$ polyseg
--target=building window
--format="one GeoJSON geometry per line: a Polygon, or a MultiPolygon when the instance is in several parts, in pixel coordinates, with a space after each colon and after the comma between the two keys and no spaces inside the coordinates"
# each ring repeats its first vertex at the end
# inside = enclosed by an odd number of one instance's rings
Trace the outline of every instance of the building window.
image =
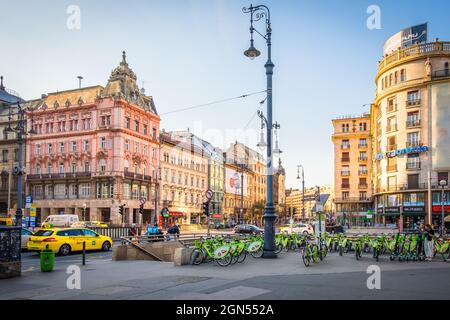
{"type": "Polygon", "coordinates": [[[147,135],[148,127],[145,123],[143,126],[143,131],[144,135],[147,135]]]}
{"type": "Polygon", "coordinates": [[[419,154],[408,154],[406,166],[407,169],[420,169],[420,161],[419,154]]]}
{"type": "Polygon", "coordinates": [[[71,166],[71,171],[72,173],[76,173],[76,168],[77,170],[76,165],[76,163],[72,163],[71,166]]]}
{"type": "Polygon", "coordinates": [[[390,136],[392,137],[388,137],[387,141],[388,151],[396,150],[397,148],[396,140],[396,136],[390,136]]]}
{"type": "Polygon", "coordinates": [[[80,191],[80,197],[85,198],[89,198],[91,194],[91,184],[89,183],[82,183],[79,185],[80,191]]]}
{"type": "Polygon", "coordinates": [[[364,123],[360,123],[359,126],[359,130],[362,131],[366,131],[367,129],[367,123],[363,122],[364,123]]]}
{"type": "Polygon", "coordinates": [[[405,69],[401,69],[400,74],[400,81],[406,81],[406,71],[405,69]]]}
{"type": "Polygon", "coordinates": [[[52,173],[52,165],[50,162],[47,166],[47,173],[50,174],[52,173]]]}
{"type": "Polygon", "coordinates": [[[99,162],[100,173],[101,172],[103,172],[103,174],[106,170],[106,166],[107,164],[105,159],[101,159],[99,162]]]}
{"type": "Polygon", "coordinates": [[[86,151],[87,152],[89,148],[89,142],[88,140],[84,140],[83,143],[83,151],[86,151]]]}
{"type": "Polygon", "coordinates": [[[60,142],[59,146],[60,152],[60,153],[64,153],[65,149],[65,146],[63,142],[60,142]]]}
{"type": "Polygon", "coordinates": [[[349,192],[342,192],[342,199],[344,200],[349,199],[349,192]]]}
{"type": "Polygon", "coordinates": [[[134,151],[135,153],[139,153],[139,144],[140,143],[136,142],[134,144],[134,151]]]}
{"type": "Polygon", "coordinates": [[[77,150],[77,144],[74,140],[71,144],[71,146],[72,152],[76,152],[77,150]]]}
{"type": "Polygon", "coordinates": [[[388,191],[396,191],[397,187],[397,181],[396,176],[391,176],[389,177],[388,178],[388,191]]]}
{"type": "Polygon", "coordinates": [[[136,132],[139,132],[139,123],[136,119],[135,122],[135,128],[134,128],[136,132]]]}
{"type": "Polygon", "coordinates": [[[8,162],[8,150],[3,150],[2,153],[2,162],[8,162]]]}
{"type": "Polygon", "coordinates": [[[126,128],[130,129],[130,118],[128,117],[126,117],[126,128]]]}
{"type": "Polygon", "coordinates": [[[360,152],[359,153],[359,159],[360,161],[364,161],[367,160],[367,153],[364,151],[360,152]]]}
{"type": "Polygon", "coordinates": [[[349,132],[349,124],[342,124],[342,132],[346,133],[349,132]]]}
{"type": "Polygon", "coordinates": [[[366,138],[360,138],[359,143],[359,147],[365,147],[367,146],[367,142],[366,138]]]}
{"type": "Polygon", "coordinates": [[[344,176],[349,176],[350,174],[350,167],[348,166],[342,166],[341,175],[344,176]]]}
{"type": "Polygon", "coordinates": [[[360,165],[359,168],[359,174],[367,174],[368,172],[367,166],[365,165],[360,165]]]}
{"type": "Polygon", "coordinates": [[[86,173],[90,172],[90,167],[89,162],[85,162],[84,165],[84,172],[86,173]]]}
{"type": "Polygon", "coordinates": [[[152,135],[153,139],[157,139],[157,129],[156,128],[152,128],[152,135]]]}
{"type": "Polygon", "coordinates": [[[124,172],[128,172],[129,170],[129,162],[126,158],[124,161],[124,172]]]}
{"type": "Polygon", "coordinates": [[[350,186],[349,179],[347,178],[343,178],[342,181],[342,188],[349,188],[350,186]]]}
{"type": "Polygon", "coordinates": [[[407,134],[407,140],[406,147],[414,147],[419,146],[420,142],[419,141],[419,132],[412,132],[407,134]]]}
{"type": "Polygon", "coordinates": [[[41,171],[40,165],[37,165],[35,170],[37,175],[38,175],[42,172],[41,171]]]}
{"type": "Polygon", "coordinates": [[[341,149],[348,149],[350,148],[350,144],[349,140],[342,140],[341,147],[341,149]]]}
{"type": "Polygon", "coordinates": [[[45,188],[45,197],[50,199],[54,197],[53,185],[46,185],[45,188]]]}
{"type": "Polygon", "coordinates": [[[100,147],[101,149],[105,149],[106,147],[106,139],[105,137],[101,137],[100,140],[100,147]]]}
{"type": "Polygon", "coordinates": [[[388,103],[386,111],[387,112],[389,113],[390,112],[396,111],[397,109],[396,99],[394,98],[390,98],[389,100],[388,98],[388,103]]]}
{"type": "Polygon", "coordinates": [[[59,174],[64,174],[65,168],[64,170],[64,165],[62,162],[59,166],[59,174]]]}
{"type": "Polygon", "coordinates": [[[50,143],[48,144],[47,145],[47,154],[52,154],[53,150],[52,152],[52,144],[50,143]]]}
{"type": "Polygon", "coordinates": [[[131,185],[128,183],[124,183],[123,186],[124,199],[130,199],[131,193],[131,185]]]}
{"type": "Polygon", "coordinates": [[[40,155],[40,148],[41,150],[40,146],[41,148],[40,144],[36,144],[35,147],[35,155],[40,155]]]}
{"type": "Polygon", "coordinates": [[[125,149],[126,151],[130,151],[130,141],[131,140],[127,139],[125,141],[125,149]]]}
{"type": "Polygon", "coordinates": [[[414,91],[411,91],[407,93],[407,105],[410,106],[414,106],[420,104],[420,94],[418,90],[414,91]]]}

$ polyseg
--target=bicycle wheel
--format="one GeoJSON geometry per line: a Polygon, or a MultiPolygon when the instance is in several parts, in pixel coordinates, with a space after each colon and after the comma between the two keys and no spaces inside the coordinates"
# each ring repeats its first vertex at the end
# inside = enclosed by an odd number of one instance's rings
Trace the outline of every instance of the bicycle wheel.
{"type": "Polygon", "coordinates": [[[230,265],[232,261],[232,256],[229,254],[226,255],[226,256],[220,259],[217,259],[216,261],[220,266],[224,267],[230,265]]]}
{"type": "Polygon", "coordinates": [[[239,263],[245,262],[243,261],[246,259],[247,253],[244,249],[241,254],[238,256],[237,261],[239,263]]]}
{"type": "Polygon", "coordinates": [[[283,249],[283,245],[282,244],[278,244],[276,247],[275,253],[277,253],[277,254],[281,252],[283,249]]]}
{"type": "Polygon", "coordinates": [[[310,265],[311,260],[309,255],[307,251],[308,251],[307,249],[305,250],[303,250],[302,257],[303,262],[306,267],[309,267],[310,265]]]}
{"type": "Polygon", "coordinates": [[[252,252],[250,253],[253,258],[258,258],[262,257],[263,253],[263,249],[262,246],[260,250],[256,252],[252,252]]]}
{"type": "Polygon", "coordinates": [[[198,265],[202,263],[203,261],[203,252],[201,250],[195,249],[194,249],[191,254],[191,260],[190,258],[191,265],[198,265]]]}

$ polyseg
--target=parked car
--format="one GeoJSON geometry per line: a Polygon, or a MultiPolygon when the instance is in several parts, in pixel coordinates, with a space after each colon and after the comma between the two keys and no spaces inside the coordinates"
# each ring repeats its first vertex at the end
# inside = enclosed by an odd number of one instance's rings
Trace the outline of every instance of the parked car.
{"type": "Polygon", "coordinates": [[[21,249],[27,249],[27,244],[30,238],[33,234],[33,232],[27,229],[23,228],[21,230],[21,249]]]}
{"type": "Polygon", "coordinates": [[[78,216],[73,214],[65,214],[61,215],[49,215],[42,224],[41,226],[44,228],[61,227],[69,227],[73,224],[77,222],[79,222],[78,216]]]}
{"type": "Polygon", "coordinates": [[[0,225],[7,226],[13,226],[14,224],[14,219],[6,215],[0,215],[0,225]]]}
{"type": "Polygon", "coordinates": [[[75,251],[81,251],[83,243],[84,241],[86,244],[85,251],[94,250],[99,250],[108,251],[112,246],[112,238],[98,234],[92,230],[83,228],[55,228],[51,229],[41,229],[31,236],[26,247],[30,251],[41,251],[47,247],[54,252],[64,256],[75,251]]]}
{"type": "Polygon", "coordinates": [[[236,225],[234,229],[235,233],[240,234],[249,234],[258,235],[263,233],[264,231],[264,230],[254,225],[242,224],[240,225],[236,225]]]}
{"type": "Polygon", "coordinates": [[[294,233],[301,234],[299,233],[306,234],[313,234],[314,232],[314,230],[312,226],[308,224],[297,223],[291,225],[289,224],[280,226],[280,228],[279,229],[282,234],[284,232],[289,234],[294,233]]]}

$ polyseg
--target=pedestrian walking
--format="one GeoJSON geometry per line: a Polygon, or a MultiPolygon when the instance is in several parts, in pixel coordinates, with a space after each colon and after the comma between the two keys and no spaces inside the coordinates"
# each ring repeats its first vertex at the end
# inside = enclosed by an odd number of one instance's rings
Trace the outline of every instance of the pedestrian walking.
{"type": "Polygon", "coordinates": [[[427,224],[425,228],[425,245],[424,243],[426,259],[428,261],[432,261],[432,259],[434,255],[434,238],[435,232],[433,226],[429,224],[427,224]]]}

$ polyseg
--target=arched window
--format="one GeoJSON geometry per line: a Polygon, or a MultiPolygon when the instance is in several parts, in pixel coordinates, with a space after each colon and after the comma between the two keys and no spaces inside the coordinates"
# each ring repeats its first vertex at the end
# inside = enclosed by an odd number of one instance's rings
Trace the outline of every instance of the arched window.
{"type": "Polygon", "coordinates": [[[389,86],[392,86],[393,81],[393,77],[392,72],[389,76],[389,86]]]}
{"type": "Polygon", "coordinates": [[[405,69],[401,69],[400,76],[400,81],[402,81],[402,82],[406,80],[406,71],[405,69]]]}
{"type": "Polygon", "coordinates": [[[398,71],[395,71],[395,77],[394,75],[395,79],[395,84],[399,83],[398,82],[398,71]]]}

